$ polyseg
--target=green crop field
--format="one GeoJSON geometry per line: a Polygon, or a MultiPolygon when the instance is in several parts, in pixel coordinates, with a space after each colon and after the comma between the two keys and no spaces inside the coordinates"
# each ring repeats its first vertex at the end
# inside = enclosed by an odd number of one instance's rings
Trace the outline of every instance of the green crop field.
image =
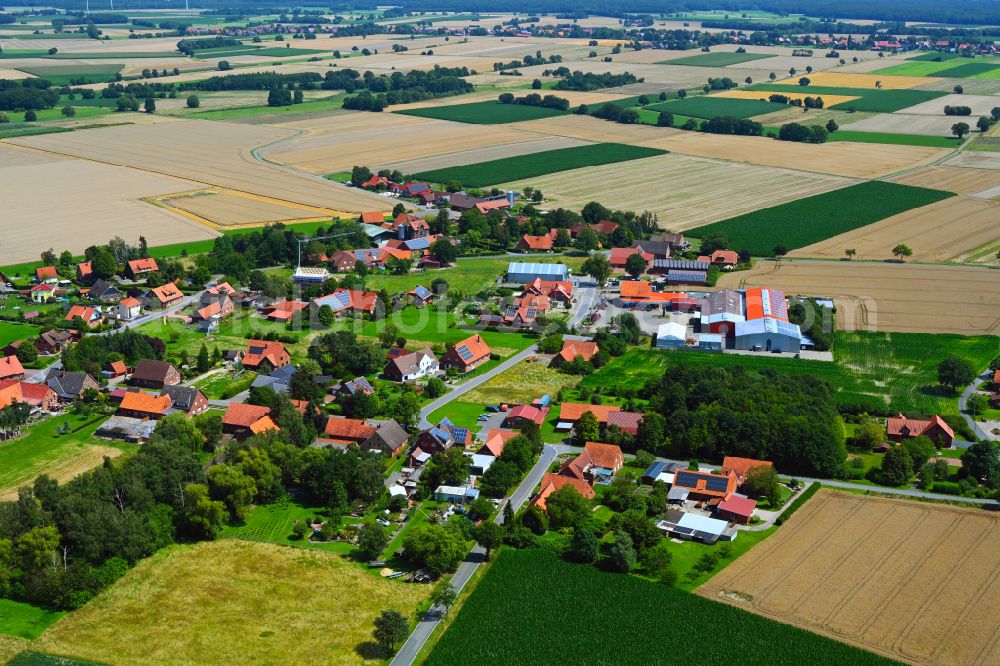
{"type": "MultiPolygon", "coordinates": [[[[411,273],[404,275],[393,275],[385,271],[369,274],[365,280],[365,287],[370,290],[386,290],[391,294],[406,292],[419,285],[430,288],[430,282],[436,278],[442,278],[448,282],[450,290],[472,295],[497,283],[497,278],[506,272],[508,263],[516,258],[499,257],[471,258],[460,258],[453,267],[419,273],[411,273]]],[[[530,261],[538,263],[563,263],[573,270],[578,270],[586,257],[572,256],[532,257],[530,261]]]]}
{"type": "Polygon", "coordinates": [[[851,142],[922,146],[927,147],[956,148],[962,143],[955,137],[920,135],[877,132],[851,131],[842,129],[828,135],[827,142],[851,142]]]}
{"type": "Polygon", "coordinates": [[[829,639],[673,588],[626,575],[608,573],[591,566],[566,563],[546,551],[504,549],[424,662],[428,666],[474,663],[479,665],[559,663],[578,664],[670,663],[786,665],[892,664],[896,662],[829,639]],[[574,632],[570,641],[552,631],[567,624],[586,629],[574,632]]]}
{"type": "Polygon", "coordinates": [[[663,65],[679,65],[709,67],[724,67],[751,61],[773,57],[771,54],[758,54],[727,52],[718,52],[714,53],[706,53],[699,55],[664,61],[656,63],[663,65]]]}
{"type": "Polygon", "coordinates": [[[971,77],[982,78],[1000,78],[1000,64],[992,63],[970,63],[962,64],[952,68],[939,71],[936,76],[955,78],[967,78],[971,77]]]}
{"type": "Polygon", "coordinates": [[[66,132],[73,130],[63,127],[28,125],[19,125],[21,126],[10,128],[0,128],[0,139],[28,136],[51,133],[66,132]]]}
{"type": "Polygon", "coordinates": [[[502,104],[498,101],[485,101],[465,104],[446,105],[424,108],[394,111],[394,113],[474,124],[500,124],[532,120],[567,114],[569,112],[551,108],[513,104],[502,104]]]}
{"type": "Polygon", "coordinates": [[[716,233],[726,234],[733,248],[747,251],[756,256],[771,256],[773,248],[780,244],[791,250],[809,245],[870,224],[910,209],[920,207],[951,197],[953,193],[880,181],[870,181],[756,211],[690,230],[689,235],[699,238],[716,233]]]}
{"type": "Polygon", "coordinates": [[[46,65],[26,67],[18,67],[19,70],[50,81],[54,85],[68,85],[73,81],[78,81],[82,79],[84,83],[99,83],[112,81],[117,73],[124,67],[120,64],[97,64],[95,65],[46,65]]]}
{"type": "Polygon", "coordinates": [[[813,95],[840,95],[857,97],[857,99],[832,105],[828,108],[845,110],[852,108],[856,111],[890,113],[941,97],[949,93],[942,91],[902,89],[898,90],[874,89],[864,89],[824,86],[803,86],[783,84],[762,84],[743,88],[749,90],[757,90],[775,92],[807,92],[813,95]]]}
{"type": "Polygon", "coordinates": [[[0,321],[0,347],[4,347],[14,341],[36,336],[39,332],[39,328],[31,325],[17,322],[0,321]]]}
{"type": "Polygon", "coordinates": [[[659,378],[669,365],[681,364],[703,366],[740,366],[753,370],[770,370],[807,374],[827,381],[833,386],[838,404],[850,405],[873,400],[885,405],[885,413],[898,412],[925,415],[936,414],[958,416],[956,397],[941,393],[937,380],[937,364],[950,355],[969,360],[977,370],[984,369],[1000,352],[1000,342],[995,336],[969,336],[901,333],[836,332],[833,350],[834,362],[787,358],[778,358],[767,355],[740,355],[689,351],[681,352],[633,348],[583,380],[582,385],[606,390],[640,386],[648,380],[659,378]]]}
{"type": "Polygon", "coordinates": [[[423,172],[414,175],[415,179],[438,183],[446,183],[456,179],[467,187],[481,187],[585,167],[627,161],[665,154],[665,150],[613,143],[601,143],[546,151],[508,158],[423,172]]]}
{"type": "Polygon", "coordinates": [[[329,111],[334,111],[342,108],[344,94],[337,94],[325,98],[308,100],[303,103],[277,107],[265,105],[258,105],[186,113],[182,115],[204,120],[230,121],[246,118],[255,118],[267,116],[294,116],[329,111]]]}
{"type": "Polygon", "coordinates": [[[909,60],[899,64],[879,69],[871,73],[873,74],[894,76],[945,76],[939,72],[959,66],[954,62],[929,60],[915,61],[909,60]]]}
{"type": "Polygon", "coordinates": [[[933,52],[928,52],[912,57],[906,59],[909,61],[943,61],[952,60],[961,57],[960,54],[948,52],[933,52]]]}
{"type": "Polygon", "coordinates": [[[6,599],[0,599],[0,634],[29,639],[34,639],[41,635],[46,629],[66,614],[65,612],[51,611],[28,604],[6,599]]]}
{"type": "Polygon", "coordinates": [[[728,117],[747,118],[781,110],[787,109],[789,105],[759,100],[705,96],[697,96],[649,105],[646,109],[654,111],[666,111],[674,114],[706,119],[723,116],[728,117]]]}

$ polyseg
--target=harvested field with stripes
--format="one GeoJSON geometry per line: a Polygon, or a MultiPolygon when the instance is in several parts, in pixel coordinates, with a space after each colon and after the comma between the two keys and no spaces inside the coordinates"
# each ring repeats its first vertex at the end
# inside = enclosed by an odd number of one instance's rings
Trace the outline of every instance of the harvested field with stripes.
{"type": "MultiPolygon", "coordinates": [[[[268,159],[317,174],[325,174],[349,169],[354,165],[367,165],[374,171],[399,162],[470,150],[533,141],[545,137],[504,126],[489,127],[423,118],[394,113],[379,114],[360,112],[336,116],[310,133],[262,150],[261,154],[268,159]]],[[[302,121],[311,128],[316,127],[315,121],[302,121]]],[[[295,128],[302,123],[290,123],[283,127],[295,128]]]]}
{"type": "Polygon", "coordinates": [[[277,222],[294,222],[326,220],[337,215],[338,211],[322,208],[299,205],[274,199],[228,190],[202,190],[177,196],[161,198],[157,201],[170,208],[186,212],[210,224],[225,227],[277,222]]]}
{"type": "Polygon", "coordinates": [[[955,192],[961,194],[972,194],[987,198],[1000,195],[1000,171],[987,169],[952,167],[928,167],[890,179],[895,182],[955,192]]]}
{"type": "Polygon", "coordinates": [[[836,259],[844,258],[846,248],[856,249],[856,259],[880,261],[894,258],[891,249],[903,241],[915,252],[907,261],[936,262],[950,261],[1000,238],[1000,202],[970,197],[956,197],[900,213],[868,225],[792,251],[788,256],[836,259]]]}
{"type": "Polygon", "coordinates": [[[848,186],[855,181],[835,176],[804,173],[791,170],[730,163],[697,157],[670,154],[637,161],[627,165],[607,165],[583,168],[504,184],[500,188],[520,190],[529,185],[539,189],[558,206],[578,210],[590,201],[596,200],[613,209],[642,211],[648,210],[657,214],[663,226],[674,231],[681,231],[770,206],[848,186]]]}
{"type": "MultiPolygon", "coordinates": [[[[730,90],[719,93],[710,96],[714,98],[728,98],[754,100],[769,100],[769,97],[774,94],[779,94],[791,99],[799,99],[803,100],[807,97],[821,97],[827,107],[857,99],[857,96],[839,95],[818,95],[807,92],[788,92],[776,93],[763,90],[758,91],[750,90],[730,90]]],[[[801,114],[801,109],[797,108],[794,110],[801,114]]]]}
{"type": "Polygon", "coordinates": [[[213,238],[216,234],[206,227],[143,201],[144,198],[191,190],[198,187],[196,183],[153,173],[43,153],[0,143],[0,196],[4,213],[0,218],[0,227],[4,240],[0,245],[0,262],[9,263],[37,260],[41,250],[54,246],[57,252],[67,248],[78,255],[95,242],[106,242],[117,235],[135,243],[140,235],[145,236],[152,246],[213,238]],[[45,230],[42,242],[39,235],[25,230],[45,230]],[[46,195],[54,191],[58,191],[58,196],[46,195]]]}
{"type": "Polygon", "coordinates": [[[1000,271],[980,267],[834,261],[772,261],[758,260],[752,269],[723,275],[716,284],[719,289],[768,286],[782,289],[789,295],[832,297],[837,305],[837,325],[842,330],[932,333],[953,333],[963,335],[1000,334],[1000,271]],[[919,298],[920,307],[914,307],[914,298],[919,298]]]}
{"type": "Polygon", "coordinates": [[[881,89],[885,90],[913,88],[933,82],[935,78],[920,76],[883,76],[875,74],[860,74],[841,72],[814,72],[807,75],[804,71],[791,78],[777,81],[778,84],[797,85],[800,77],[805,76],[810,79],[810,85],[849,88],[855,88],[876,89],[876,82],[881,82],[881,89]]]}
{"type": "Polygon", "coordinates": [[[696,592],[702,596],[828,636],[901,661],[938,666],[977,666],[1000,663],[1000,620],[995,607],[1000,590],[1000,515],[977,510],[821,490],[773,536],[722,571],[696,592]]]}
{"type": "MultiPolygon", "coordinates": [[[[178,177],[206,186],[215,186],[306,205],[353,213],[365,210],[390,210],[392,206],[384,197],[284,170],[255,160],[251,154],[252,148],[284,140],[295,134],[290,130],[265,126],[193,120],[176,120],[153,125],[127,125],[79,131],[58,135],[42,135],[13,139],[9,142],[54,154],[127,167],[134,170],[178,177]]],[[[197,188],[189,185],[178,190],[189,191],[197,188]]]]}

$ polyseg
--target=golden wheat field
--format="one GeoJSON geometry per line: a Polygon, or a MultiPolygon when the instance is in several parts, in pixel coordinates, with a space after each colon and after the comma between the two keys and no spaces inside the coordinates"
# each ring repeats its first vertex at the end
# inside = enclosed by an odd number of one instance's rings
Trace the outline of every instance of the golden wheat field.
{"type": "Polygon", "coordinates": [[[286,222],[326,219],[337,216],[343,216],[342,212],[329,209],[306,206],[231,190],[210,189],[186,193],[179,196],[159,198],[158,202],[170,208],[189,214],[195,220],[221,227],[248,225],[257,225],[261,223],[286,222]]]}
{"type": "Polygon", "coordinates": [[[723,275],[718,281],[717,288],[772,287],[782,289],[789,295],[832,297],[836,303],[838,328],[845,330],[939,333],[952,333],[964,335],[999,334],[1000,327],[1000,271],[983,267],[835,261],[773,261],[759,260],[751,270],[723,275]]]}
{"type": "Polygon", "coordinates": [[[373,619],[384,609],[395,609],[408,616],[431,591],[430,587],[389,580],[369,574],[349,560],[321,551],[228,539],[213,542],[170,546],[145,559],[83,608],[57,622],[34,645],[48,653],[115,665],[178,664],[357,664],[369,662],[374,652],[371,637],[373,619]]]}
{"type": "Polygon", "coordinates": [[[1000,663],[1000,615],[996,611],[996,601],[1000,596],[1000,515],[969,509],[821,490],[774,535],[712,578],[697,594],[847,642],[908,663],[939,666],[982,666],[1000,663]]]}
{"type": "MultiPolygon", "coordinates": [[[[875,89],[877,83],[881,82],[881,88],[889,90],[896,89],[908,89],[934,82],[938,80],[936,77],[880,75],[874,74],[840,72],[814,72],[808,75],[811,84],[816,86],[871,89],[875,89]]],[[[805,73],[801,73],[793,77],[778,81],[779,84],[798,84],[798,78],[805,73]]]]}
{"type": "Polygon", "coordinates": [[[963,196],[949,199],[904,212],[820,242],[792,251],[789,256],[839,259],[845,256],[844,252],[848,247],[857,251],[856,259],[881,261],[893,258],[892,249],[903,241],[912,248],[914,253],[907,261],[942,262],[951,260],[1000,238],[1000,202],[963,196]]]}
{"type": "Polygon", "coordinates": [[[500,185],[501,189],[523,189],[527,184],[542,190],[553,205],[576,210],[596,200],[613,209],[648,211],[658,214],[661,226],[676,231],[685,230],[762,208],[852,185],[853,180],[829,175],[798,172],[793,170],[732,163],[677,154],[668,154],[629,162],[627,168],[614,164],[582,168],[500,185]]]}
{"type": "Polygon", "coordinates": [[[941,166],[934,166],[914,171],[891,179],[895,182],[917,186],[933,188],[963,194],[975,194],[982,193],[992,199],[992,190],[996,191],[995,197],[1000,194],[1000,170],[983,169],[941,166]]]}
{"type": "MultiPolygon", "coordinates": [[[[295,203],[355,213],[365,210],[390,210],[391,206],[384,197],[294,172],[254,159],[252,149],[287,139],[296,134],[291,130],[265,126],[185,119],[152,125],[127,125],[78,131],[58,135],[41,135],[8,140],[13,143],[53,154],[122,166],[135,170],[179,177],[207,186],[217,186],[295,203]]],[[[179,191],[187,191],[196,188],[188,186],[179,191]]]]}

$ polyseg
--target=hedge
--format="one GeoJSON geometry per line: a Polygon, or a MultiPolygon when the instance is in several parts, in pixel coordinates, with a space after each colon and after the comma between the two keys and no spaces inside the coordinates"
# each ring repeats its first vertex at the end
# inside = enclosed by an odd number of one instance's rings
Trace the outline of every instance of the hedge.
{"type": "Polygon", "coordinates": [[[821,487],[820,482],[814,482],[779,515],[775,522],[776,525],[781,525],[797,510],[817,492],[821,487]]]}

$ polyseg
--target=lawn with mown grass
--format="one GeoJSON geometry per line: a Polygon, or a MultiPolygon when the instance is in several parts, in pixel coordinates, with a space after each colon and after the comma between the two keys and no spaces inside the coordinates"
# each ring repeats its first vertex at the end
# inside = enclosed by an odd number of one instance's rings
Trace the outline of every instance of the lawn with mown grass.
{"type": "Polygon", "coordinates": [[[125,451],[135,451],[137,446],[115,442],[107,442],[93,438],[98,425],[108,416],[64,413],[24,427],[18,437],[0,442],[0,499],[15,499],[19,486],[31,484],[38,475],[44,473],[63,482],[101,464],[105,456],[114,457],[125,451]],[[60,433],[68,426],[71,431],[60,433]]]}
{"type": "Polygon", "coordinates": [[[455,179],[467,187],[482,187],[515,180],[535,177],[585,167],[629,161],[664,154],[668,151],[653,148],[613,143],[594,144],[539,152],[520,156],[433,170],[415,174],[414,179],[436,183],[446,183],[455,179]]]}
{"type": "Polygon", "coordinates": [[[458,401],[453,401],[431,413],[428,417],[428,421],[434,424],[439,423],[443,418],[447,418],[453,422],[456,426],[468,428],[474,432],[477,432],[481,424],[477,420],[480,415],[486,413],[484,406],[480,404],[475,404],[458,401]]]}
{"type": "Polygon", "coordinates": [[[494,404],[502,402],[521,404],[529,404],[546,393],[554,399],[561,389],[574,386],[580,381],[580,377],[564,373],[539,362],[530,363],[523,362],[500,374],[462,396],[463,399],[473,403],[486,404],[494,404]]]}
{"type": "Polygon", "coordinates": [[[853,88],[825,86],[803,86],[784,84],[758,84],[741,89],[758,91],[807,93],[814,96],[835,95],[857,97],[852,100],[830,105],[828,109],[846,110],[853,109],[860,112],[868,112],[891,113],[947,95],[945,91],[901,89],[894,90],[853,88]]]}
{"type": "Polygon", "coordinates": [[[874,143],[896,145],[906,145],[947,148],[957,148],[961,142],[955,137],[876,132],[854,131],[841,129],[828,135],[827,142],[847,142],[874,143]]]}
{"type": "Polygon", "coordinates": [[[810,375],[829,382],[834,388],[837,404],[850,405],[865,401],[883,405],[884,412],[958,417],[957,397],[942,390],[937,381],[937,366],[945,357],[954,356],[969,360],[977,370],[984,369],[992,359],[1000,355],[1000,340],[994,336],[966,336],[942,334],[843,332],[835,333],[834,362],[756,355],[740,355],[724,353],[676,352],[644,348],[632,348],[583,380],[582,386],[607,391],[641,386],[646,380],[659,378],[668,366],[680,364],[707,367],[741,366],[751,370],[772,370],[810,375]]]}
{"type": "Polygon", "coordinates": [[[13,342],[19,340],[23,340],[37,336],[40,330],[39,328],[25,323],[4,321],[0,321],[0,347],[4,347],[13,342]]]}
{"type": "Polygon", "coordinates": [[[665,111],[673,114],[705,119],[720,117],[748,118],[787,109],[789,105],[767,101],[709,96],[704,95],[654,104],[644,107],[648,110],[659,112],[665,111]]]}
{"type": "MultiPolygon", "coordinates": [[[[448,268],[396,275],[386,271],[370,273],[365,279],[365,288],[371,290],[380,290],[385,289],[391,294],[400,293],[412,290],[417,285],[422,285],[430,289],[433,279],[442,278],[448,282],[449,290],[471,295],[497,284],[497,279],[504,275],[511,261],[520,260],[515,257],[490,257],[478,258],[471,257],[459,259],[454,266],[448,268]]],[[[562,263],[577,271],[587,257],[573,256],[532,256],[531,261],[537,263],[562,263]]]]}
{"type": "Polygon", "coordinates": [[[27,639],[34,639],[41,635],[45,630],[65,615],[65,611],[52,611],[29,604],[7,599],[0,599],[0,634],[27,639]]]}
{"type": "Polygon", "coordinates": [[[698,55],[671,60],[663,61],[656,64],[669,65],[678,65],[708,67],[723,67],[773,57],[773,54],[759,54],[728,52],[716,52],[712,53],[705,53],[698,55]]]}
{"type": "Polygon", "coordinates": [[[772,256],[774,247],[781,245],[790,250],[806,246],[873,223],[911,209],[921,207],[954,196],[954,193],[881,181],[869,181],[752,212],[689,230],[688,235],[699,238],[718,233],[726,234],[731,248],[748,251],[755,256],[772,256]]]}
{"type": "Polygon", "coordinates": [[[417,607],[431,594],[432,587],[385,579],[370,574],[348,559],[330,553],[236,539],[224,539],[192,545],[172,545],[143,560],[96,598],[48,630],[32,647],[53,654],[82,658],[105,664],[138,665],[176,663],[198,664],[219,663],[349,664],[383,656],[372,640],[373,619],[386,608],[413,617],[417,607]]]}
{"type": "Polygon", "coordinates": [[[227,525],[222,532],[224,537],[289,546],[313,548],[335,553],[346,554],[353,550],[353,546],[348,542],[312,542],[295,536],[293,529],[296,522],[306,524],[328,512],[322,507],[307,507],[287,497],[273,503],[256,506],[244,522],[227,525]]]}
{"type": "Polygon", "coordinates": [[[503,104],[498,101],[484,101],[464,104],[453,104],[413,109],[404,109],[393,112],[402,114],[474,124],[503,124],[564,115],[570,112],[552,108],[514,104],[503,104]]]}
{"type": "Polygon", "coordinates": [[[883,657],[677,589],[631,576],[602,571],[594,566],[568,563],[545,551],[504,549],[425,661],[426,666],[472,663],[482,666],[550,663],[593,664],[691,663],[726,666],[736,663],[752,666],[887,665],[897,663],[883,657]],[[561,640],[552,633],[554,627],[564,626],[570,617],[573,626],[589,629],[575,632],[572,640],[561,640]]]}

